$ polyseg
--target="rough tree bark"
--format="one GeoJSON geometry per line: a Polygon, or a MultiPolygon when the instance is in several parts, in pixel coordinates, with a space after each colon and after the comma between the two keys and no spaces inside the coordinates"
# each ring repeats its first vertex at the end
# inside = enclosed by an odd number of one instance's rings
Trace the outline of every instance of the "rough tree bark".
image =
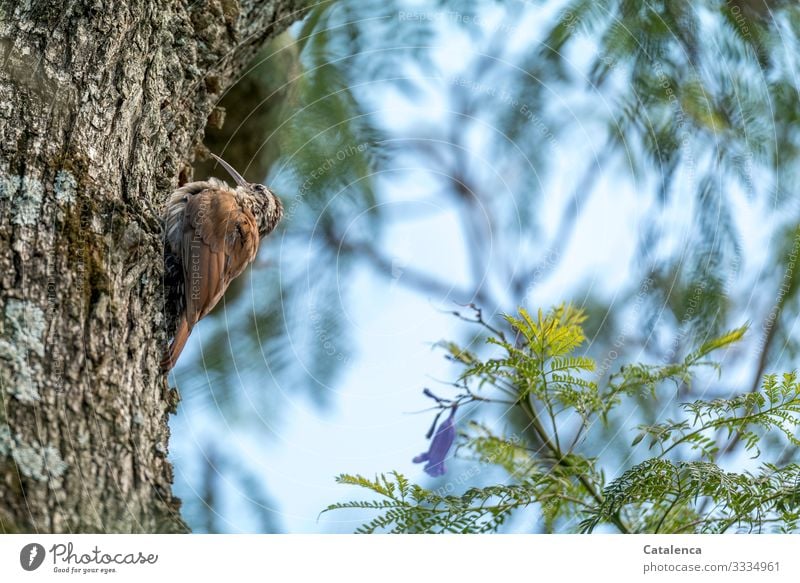
{"type": "Polygon", "coordinates": [[[129,0],[118,2],[95,0],[0,0],[0,333],[0,532],[179,532],[187,529],[179,514],[180,501],[172,494],[172,468],[167,459],[168,418],[177,401],[157,367],[165,340],[162,315],[160,205],[171,190],[191,177],[191,165],[218,98],[262,44],[300,17],[301,0],[129,0]]]}

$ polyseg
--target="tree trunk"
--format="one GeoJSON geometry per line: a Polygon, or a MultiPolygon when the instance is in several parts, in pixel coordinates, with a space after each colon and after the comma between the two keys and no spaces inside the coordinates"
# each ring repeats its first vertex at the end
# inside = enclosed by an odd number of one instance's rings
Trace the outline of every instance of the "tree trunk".
{"type": "Polygon", "coordinates": [[[124,2],[0,0],[0,343],[0,532],[185,532],[179,512],[180,501],[172,494],[172,468],[167,459],[169,415],[178,401],[157,366],[165,343],[161,279],[163,268],[160,211],[168,192],[191,178],[191,163],[201,144],[206,123],[221,95],[263,43],[300,17],[300,0],[128,0],[124,2]]]}

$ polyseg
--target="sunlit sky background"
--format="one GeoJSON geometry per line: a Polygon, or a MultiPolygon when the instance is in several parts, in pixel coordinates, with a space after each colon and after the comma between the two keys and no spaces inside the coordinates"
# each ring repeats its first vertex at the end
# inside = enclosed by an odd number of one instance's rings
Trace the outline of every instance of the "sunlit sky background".
{"type": "MultiPolygon", "coordinates": [[[[451,210],[438,206],[424,163],[409,166],[407,158],[378,177],[379,187],[394,212],[416,218],[388,227],[384,246],[396,266],[394,279],[389,279],[362,265],[349,274],[349,301],[325,297],[343,311],[352,331],[352,342],[340,349],[332,338],[332,351],[350,356],[335,384],[326,389],[334,394],[327,409],[316,406],[305,392],[289,386],[276,387],[265,377],[263,390],[280,391],[277,400],[278,417],[229,423],[211,400],[184,401],[172,422],[171,458],[176,464],[176,490],[183,499],[196,495],[203,469],[198,451],[216,443],[220,457],[234,447],[240,460],[265,484],[277,528],[285,532],[351,532],[364,520],[358,513],[318,514],[328,504],[363,496],[363,492],[335,484],[334,477],[342,472],[369,475],[397,469],[417,482],[435,485],[410,459],[428,447],[424,435],[432,421],[432,413],[413,414],[432,404],[421,394],[424,387],[439,391],[440,381],[453,381],[455,370],[431,344],[441,339],[461,339],[465,325],[446,312],[456,308],[449,298],[424,296],[402,285],[403,269],[408,264],[459,285],[467,281],[468,268],[462,242],[463,234],[451,210]]],[[[639,234],[638,223],[652,199],[636,195],[639,188],[625,164],[618,160],[604,171],[595,193],[581,213],[579,223],[555,273],[535,289],[527,305],[545,308],[569,299],[578,305],[588,293],[613,299],[631,288],[630,271],[639,234]]],[[[436,19],[440,37],[430,49],[438,71],[407,71],[431,90],[422,99],[412,100],[395,92],[391,83],[375,81],[370,105],[388,129],[408,131],[419,120],[446,115],[448,105],[437,90],[459,76],[463,64],[473,57],[473,44],[463,30],[445,17],[436,19]]],[[[586,105],[570,94],[558,98],[575,101],[575,130],[555,147],[547,144],[554,180],[536,213],[556,218],[563,209],[578,177],[574,169],[598,153],[585,112],[586,105]]],[[[770,230],[758,227],[765,201],[740,194],[734,197],[734,212],[746,251],[741,279],[733,283],[747,290],[747,280],[761,273],[770,230]]],[[[227,532],[247,532],[260,530],[242,499],[249,495],[240,485],[229,483],[220,506],[219,524],[227,532]]],[[[664,218],[664,229],[672,234],[670,244],[681,248],[690,225],[692,196],[676,196],[664,218]]],[[[560,8],[559,2],[531,8],[509,37],[509,42],[523,43],[531,30],[560,8]]],[[[184,361],[200,350],[208,323],[202,321],[190,339],[184,361]]],[[[453,460],[443,481],[457,481],[470,464],[453,460]]],[[[277,258],[283,251],[280,238],[271,238],[261,247],[270,247],[262,256],[277,258]]],[[[484,28],[497,27],[501,21],[502,7],[482,18],[484,28]]],[[[493,163],[476,156],[473,161],[484,172],[493,172],[493,163]]],[[[274,277],[281,278],[278,260],[256,269],[274,270],[274,277]]],[[[495,426],[503,430],[502,411],[496,411],[495,426]]],[[[510,193],[521,205],[526,203],[525,193],[510,193]]],[[[577,53],[574,65],[579,70],[587,63],[577,53]]],[[[249,385],[241,390],[254,393],[262,387],[249,385]]],[[[601,109],[607,107],[598,96],[594,106],[601,109]]],[[[473,135],[478,153],[482,135],[473,135]]],[[[525,531],[525,523],[514,526],[525,531]]]]}

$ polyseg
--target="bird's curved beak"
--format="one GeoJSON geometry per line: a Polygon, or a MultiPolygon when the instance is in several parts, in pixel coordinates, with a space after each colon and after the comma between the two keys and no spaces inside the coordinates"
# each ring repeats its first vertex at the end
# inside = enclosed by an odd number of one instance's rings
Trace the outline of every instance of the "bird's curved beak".
{"type": "Polygon", "coordinates": [[[215,154],[211,153],[211,156],[219,162],[235,180],[239,186],[248,187],[249,183],[230,165],[225,161],[215,154]]]}

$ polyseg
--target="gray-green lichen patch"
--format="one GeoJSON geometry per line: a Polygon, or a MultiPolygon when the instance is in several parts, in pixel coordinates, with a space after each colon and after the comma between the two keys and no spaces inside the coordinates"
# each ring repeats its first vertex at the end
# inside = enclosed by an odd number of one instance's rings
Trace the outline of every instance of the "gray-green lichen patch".
{"type": "Polygon", "coordinates": [[[0,200],[13,198],[19,190],[21,180],[19,176],[0,175],[0,200]]]}
{"type": "MultiPolygon", "coordinates": [[[[44,187],[41,181],[34,177],[26,176],[21,179],[16,177],[17,185],[16,193],[12,198],[12,223],[17,225],[26,226],[31,226],[36,224],[40,216],[40,210],[44,195],[44,187]]],[[[12,183],[15,177],[11,177],[12,183]]]]}
{"type": "Polygon", "coordinates": [[[10,428],[4,424],[0,424],[0,455],[7,455],[10,453],[11,439],[10,428]]]}
{"type": "Polygon", "coordinates": [[[54,447],[49,445],[45,446],[25,443],[19,434],[12,435],[8,425],[0,425],[0,456],[11,457],[14,461],[17,468],[23,475],[38,481],[47,481],[51,478],[61,477],[69,466],[63,459],[59,451],[54,447]]]}
{"type": "Polygon", "coordinates": [[[42,309],[30,302],[11,298],[7,301],[5,312],[6,320],[15,339],[29,350],[34,352],[40,356],[44,356],[44,346],[43,339],[45,328],[45,316],[42,309]]]}
{"type": "Polygon", "coordinates": [[[56,201],[62,204],[71,204],[75,202],[77,193],[77,182],[74,176],[69,171],[63,170],[59,170],[56,175],[54,183],[54,190],[56,201]]]}
{"type": "Polygon", "coordinates": [[[0,340],[0,385],[9,393],[23,403],[32,403],[41,399],[34,382],[28,362],[25,354],[21,352],[17,346],[4,340],[0,340]]]}
{"type": "Polygon", "coordinates": [[[0,340],[0,385],[9,393],[23,403],[32,403],[39,400],[40,396],[31,373],[32,365],[29,357],[32,353],[40,357],[44,357],[44,341],[45,321],[44,312],[37,306],[32,303],[11,298],[6,303],[4,323],[5,339],[0,340]]]}

